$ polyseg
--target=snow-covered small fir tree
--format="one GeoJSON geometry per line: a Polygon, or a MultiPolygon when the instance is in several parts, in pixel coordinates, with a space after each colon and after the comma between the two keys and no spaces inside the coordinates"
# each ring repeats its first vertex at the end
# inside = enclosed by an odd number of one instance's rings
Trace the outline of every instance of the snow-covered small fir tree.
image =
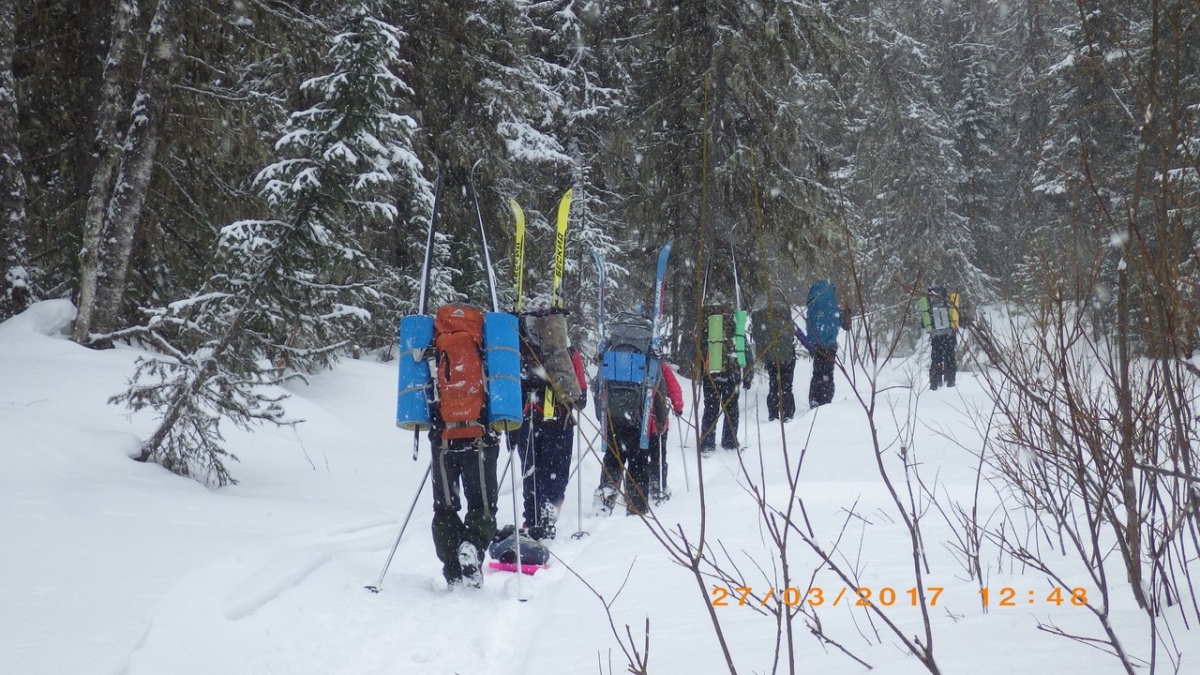
{"type": "Polygon", "coordinates": [[[360,4],[347,12],[344,31],[332,37],[328,74],[307,80],[302,87],[317,103],[292,115],[291,128],[276,144],[282,158],[261,171],[257,178],[274,217],[235,222],[222,230],[211,276],[203,289],[189,298],[151,311],[147,325],[127,332],[159,348],[165,356],[141,360],[129,390],[113,399],[136,410],[151,407],[161,412],[160,426],[143,445],[138,460],[158,462],[173,472],[221,485],[234,481],[227,470],[219,425],[222,418],[244,427],[259,420],[288,425],[279,394],[267,393],[263,387],[327,367],[354,342],[354,336],[381,303],[377,286],[402,281],[365,253],[362,241],[374,223],[391,223],[398,211],[388,199],[399,175],[421,199],[431,191],[410,144],[415,122],[396,112],[398,97],[409,90],[396,73],[401,31],[375,18],[369,8],[360,4]]]}

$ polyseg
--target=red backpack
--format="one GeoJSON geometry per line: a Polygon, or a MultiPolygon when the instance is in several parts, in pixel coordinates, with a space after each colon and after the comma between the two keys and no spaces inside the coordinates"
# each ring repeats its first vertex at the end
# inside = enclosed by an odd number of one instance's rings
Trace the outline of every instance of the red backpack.
{"type": "Polygon", "coordinates": [[[445,305],[438,309],[434,323],[434,343],[436,354],[436,384],[437,406],[444,425],[441,437],[446,440],[481,437],[484,432],[482,419],[487,398],[484,379],[483,348],[483,334],[484,314],[479,308],[467,305],[445,305]]]}

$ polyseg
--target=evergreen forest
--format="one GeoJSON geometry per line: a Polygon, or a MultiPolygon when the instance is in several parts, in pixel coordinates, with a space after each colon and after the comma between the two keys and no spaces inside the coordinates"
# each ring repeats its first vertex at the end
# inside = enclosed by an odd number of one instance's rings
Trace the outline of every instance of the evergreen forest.
{"type": "MultiPolygon", "coordinates": [[[[1196,232],[1200,205],[1200,6],[1193,0],[830,0],[491,0],[479,3],[400,0],[0,0],[0,319],[42,299],[71,298],[79,309],[72,337],[94,347],[136,342],[169,358],[146,360],[122,400],[134,407],[153,406],[190,427],[149,440],[143,457],[186,472],[178,453],[201,444],[217,459],[202,473],[226,481],[212,409],[237,422],[287,421],[281,405],[254,387],[315,373],[345,356],[391,353],[398,317],[417,311],[426,236],[438,186],[443,186],[429,282],[430,302],[487,302],[486,275],[473,196],[477,196],[503,305],[512,306],[513,199],[527,216],[525,306],[546,306],[550,290],[555,206],[568,186],[574,189],[565,286],[578,343],[591,344],[597,288],[591,250],[605,255],[613,309],[648,302],[656,253],[667,240],[675,241],[665,310],[674,319],[666,354],[682,362],[702,304],[718,296],[752,305],[774,288],[795,307],[814,278],[833,278],[851,314],[902,353],[917,335],[911,300],[932,283],[956,288],[970,308],[1002,306],[1048,329],[1074,326],[1113,367],[1106,372],[1122,407],[1134,406],[1137,359],[1150,356],[1173,366],[1146,370],[1188,392],[1172,409],[1188,406],[1200,301],[1196,232]]],[[[977,321],[975,347],[993,366],[1007,363],[1002,344],[977,321]]],[[[1121,422],[1133,444],[1135,408],[1121,422]]]]}

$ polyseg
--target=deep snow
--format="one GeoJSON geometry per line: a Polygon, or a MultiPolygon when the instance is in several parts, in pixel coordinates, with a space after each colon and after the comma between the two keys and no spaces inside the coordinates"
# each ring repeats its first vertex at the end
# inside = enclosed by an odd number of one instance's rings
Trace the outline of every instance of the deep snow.
{"type": "MultiPolygon", "coordinates": [[[[307,421],[294,428],[226,429],[227,447],[242,460],[230,468],[241,484],[216,491],[129,458],[153,426],[153,416],[106,404],[132,373],[138,349],[87,350],[62,334],[75,312],[68,302],[53,300],[0,326],[0,673],[21,675],[404,674],[621,673],[626,667],[603,607],[584,581],[612,602],[613,621],[623,636],[627,623],[640,646],[648,617],[651,673],[728,673],[706,607],[711,592],[672,560],[639,517],[577,518],[577,479],[572,479],[553,551],[561,560],[532,578],[490,573],[481,592],[446,590],[429,536],[431,500],[427,486],[379,595],[363,590],[376,580],[426,465],[427,449],[412,461],[412,435],[394,428],[395,364],[352,360],[289,391],[288,412],[307,421]],[[568,535],[581,528],[590,534],[577,541],[568,535]]],[[[1002,586],[1015,589],[1019,606],[981,611],[978,588],[950,552],[951,528],[932,511],[922,522],[931,569],[924,585],[944,588],[933,615],[935,656],[943,673],[1118,673],[1119,663],[1099,651],[1037,630],[1039,619],[1079,634],[1100,635],[1086,609],[1044,602],[1052,584],[991,550],[984,556],[993,603],[1002,586]]],[[[818,540],[829,545],[850,518],[839,554],[858,563],[864,587],[896,589],[899,599],[888,614],[910,634],[919,634],[919,611],[907,605],[913,574],[907,534],[877,472],[863,411],[841,373],[834,404],[798,415],[786,428],[787,454],[793,463],[807,445],[799,490],[818,540]]],[[[720,453],[697,466],[694,439],[687,439],[686,478],[676,428],[668,445],[674,499],[657,510],[661,521],[695,538],[700,528],[698,468],[704,472],[708,541],[728,552],[744,584],[764,592],[774,581],[768,536],[746,487],[763,476],[772,502],[786,500],[783,437],[778,423],[766,423],[764,377],[759,377],[745,401],[743,469],[735,453],[720,453]]],[[[980,435],[969,417],[989,402],[974,373],[961,373],[957,389],[923,392],[921,355],[882,367],[879,381],[891,385],[877,420],[888,429],[912,406],[917,420],[905,445],[946,500],[972,501],[980,435]]],[[[827,633],[882,674],[925,672],[878,620],[832,598],[845,584],[820,567],[812,552],[792,538],[793,586],[819,586],[828,600],[818,613],[827,633]]],[[[776,645],[775,619],[737,605],[714,608],[740,672],[771,673],[776,645]]],[[[832,674],[867,672],[835,647],[824,646],[797,620],[796,671],[832,674]]],[[[1141,620],[1124,592],[1115,601],[1130,651],[1146,651],[1141,620]]],[[[1199,672],[1196,633],[1178,626],[1175,637],[1185,657],[1183,672],[1199,672]]],[[[589,506],[600,465],[590,454],[582,465],[583,498],[589,506]]],[[[983,514],[998,514],[999,497],[986,481],[980,496],[983,514]]],[[[512,522],[508,481],[501,487],[500,522],[512,522]]],[[[807,390],[808,362],[801,360],[795,378],[799,402],[807,390]]],[[[897,446],[885,451],[886,466],[898,470],[897,446]]]]}

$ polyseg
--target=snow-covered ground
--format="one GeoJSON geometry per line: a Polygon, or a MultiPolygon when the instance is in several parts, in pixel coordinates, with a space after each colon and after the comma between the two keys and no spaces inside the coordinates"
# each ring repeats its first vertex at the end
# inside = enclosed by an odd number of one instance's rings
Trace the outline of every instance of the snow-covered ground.
{"type": "MultiPolygon", "coordinates": [[[[140,352],[130,348],[91,352],[61,335],[74,310],[67,302],[43,303],[0,327],[0,673],[16,675],[485,674],[625,672],[625,661],[598,593],[611,603],[612,624],[625,637],[627,623],[639,649],[649,620],[649,673],[728,673],[711,617],[718,619],[739,673],[772,673],[777,648],[775,619],[730,600],[708,612],[713,583],[700,587],[690,571],[675,563],[639,517],[578,518],[577,478],[570,485],[554,551],[560,562],[530,578],[490,573],[481,591],[445,589],[429,535],[431,499],[426,487],[379,595],[363,590],[375,582],[426,466],[427,449],[413,462],[412,435],[394,428],[395,365],[351,360],[291,391],[288,412],[307,421],[295,428],[228,429],[228,448],[242,460],[231,467],[240,484],[216,491],[129,458],[154,424],[149,413],[133,415],[104,401],[122,390],[140,352]]],[[[908,535],[878,471],[863,409],[840,373],[835,402],[816,411],[804,411],[785,428],[766,422],[764,377],[745,396],[743,468],[735,453],[723,452],[698,464],[690,438],[684,468],[677,429],[669,442],[673,499],[656,511],[661,523],[696,540],[701,526],[698,469],[704,470],[706,539],[744,585],[763,593],[778,579],[770,539],[747,485],[763,485],[772,504],[788,502],[786,457],[793,467],[804,449],[799,495],[816,540],[828,548],[841,536],[838,560],[861,570],[860,586],[897,593],[886,614],[907,636],[924,635],[908,591],[915,584],[908,535]]],[[[1119,663],[1098,650],[1038,630],[1039,620],[1080,635],[1100,636],[1100,628],[1085,608],[1045,601],[1054,584],[985,547],[983,560],[993,605],[1004,587],[1015,589],[1015,606],[982,610],[978,588],[950,550],[955,532],[933,508],[922,521],[929,567],[923,586],[944,588],[932,610],[934,656],[943,673],[1118,673],[1119,663]]],[[[889,386],[876,419],[888,441],[915,411],[904,445],[944,504],[973,501],[980,436],[970,417],[989,403],[975,373],[961,373],[958,388],[916,394],[907,385],[925,380],[920,361],[884,365],[879,382],[889,386]]],[[[815,609],[827,636],[882,674],[926,673],[880,619],[852,606],[853,592],[832,603],[845,583],[824,569],[809,548],[792,535],[790,561],[793,586],[822,588],[825,603],[815,609]]],[[[816,640],[802,616],[795,622],[795,672],[861,673],[867,670],[836,647],[816,640]]],[[[1126,647],[1136,654],[1147,651],[1144,624],[1122,588],[1113,602],[1126,647]]],[[[1197,633],[1178,624],[1174,639],[1184,655],[1183,672],[1200,672],[1197,633]]],[[[582,465],[583,497],[589,506],[600,465],[589,455],[582,465]]],[[[986,481],[980,492],[981,514],[995,514],[999,498],[986,481]]],[[[802,411],[809,375],[807,360],[799,362],[795,384],[802,411]]],[[[897,444],[884,452],[885,462],[904,490],[897,444]]],[[[501,487],[501,523],[512,521],[508,482],[501,487]]],[[[789,672],[785,646],[779,672],[789,672]]]]}

